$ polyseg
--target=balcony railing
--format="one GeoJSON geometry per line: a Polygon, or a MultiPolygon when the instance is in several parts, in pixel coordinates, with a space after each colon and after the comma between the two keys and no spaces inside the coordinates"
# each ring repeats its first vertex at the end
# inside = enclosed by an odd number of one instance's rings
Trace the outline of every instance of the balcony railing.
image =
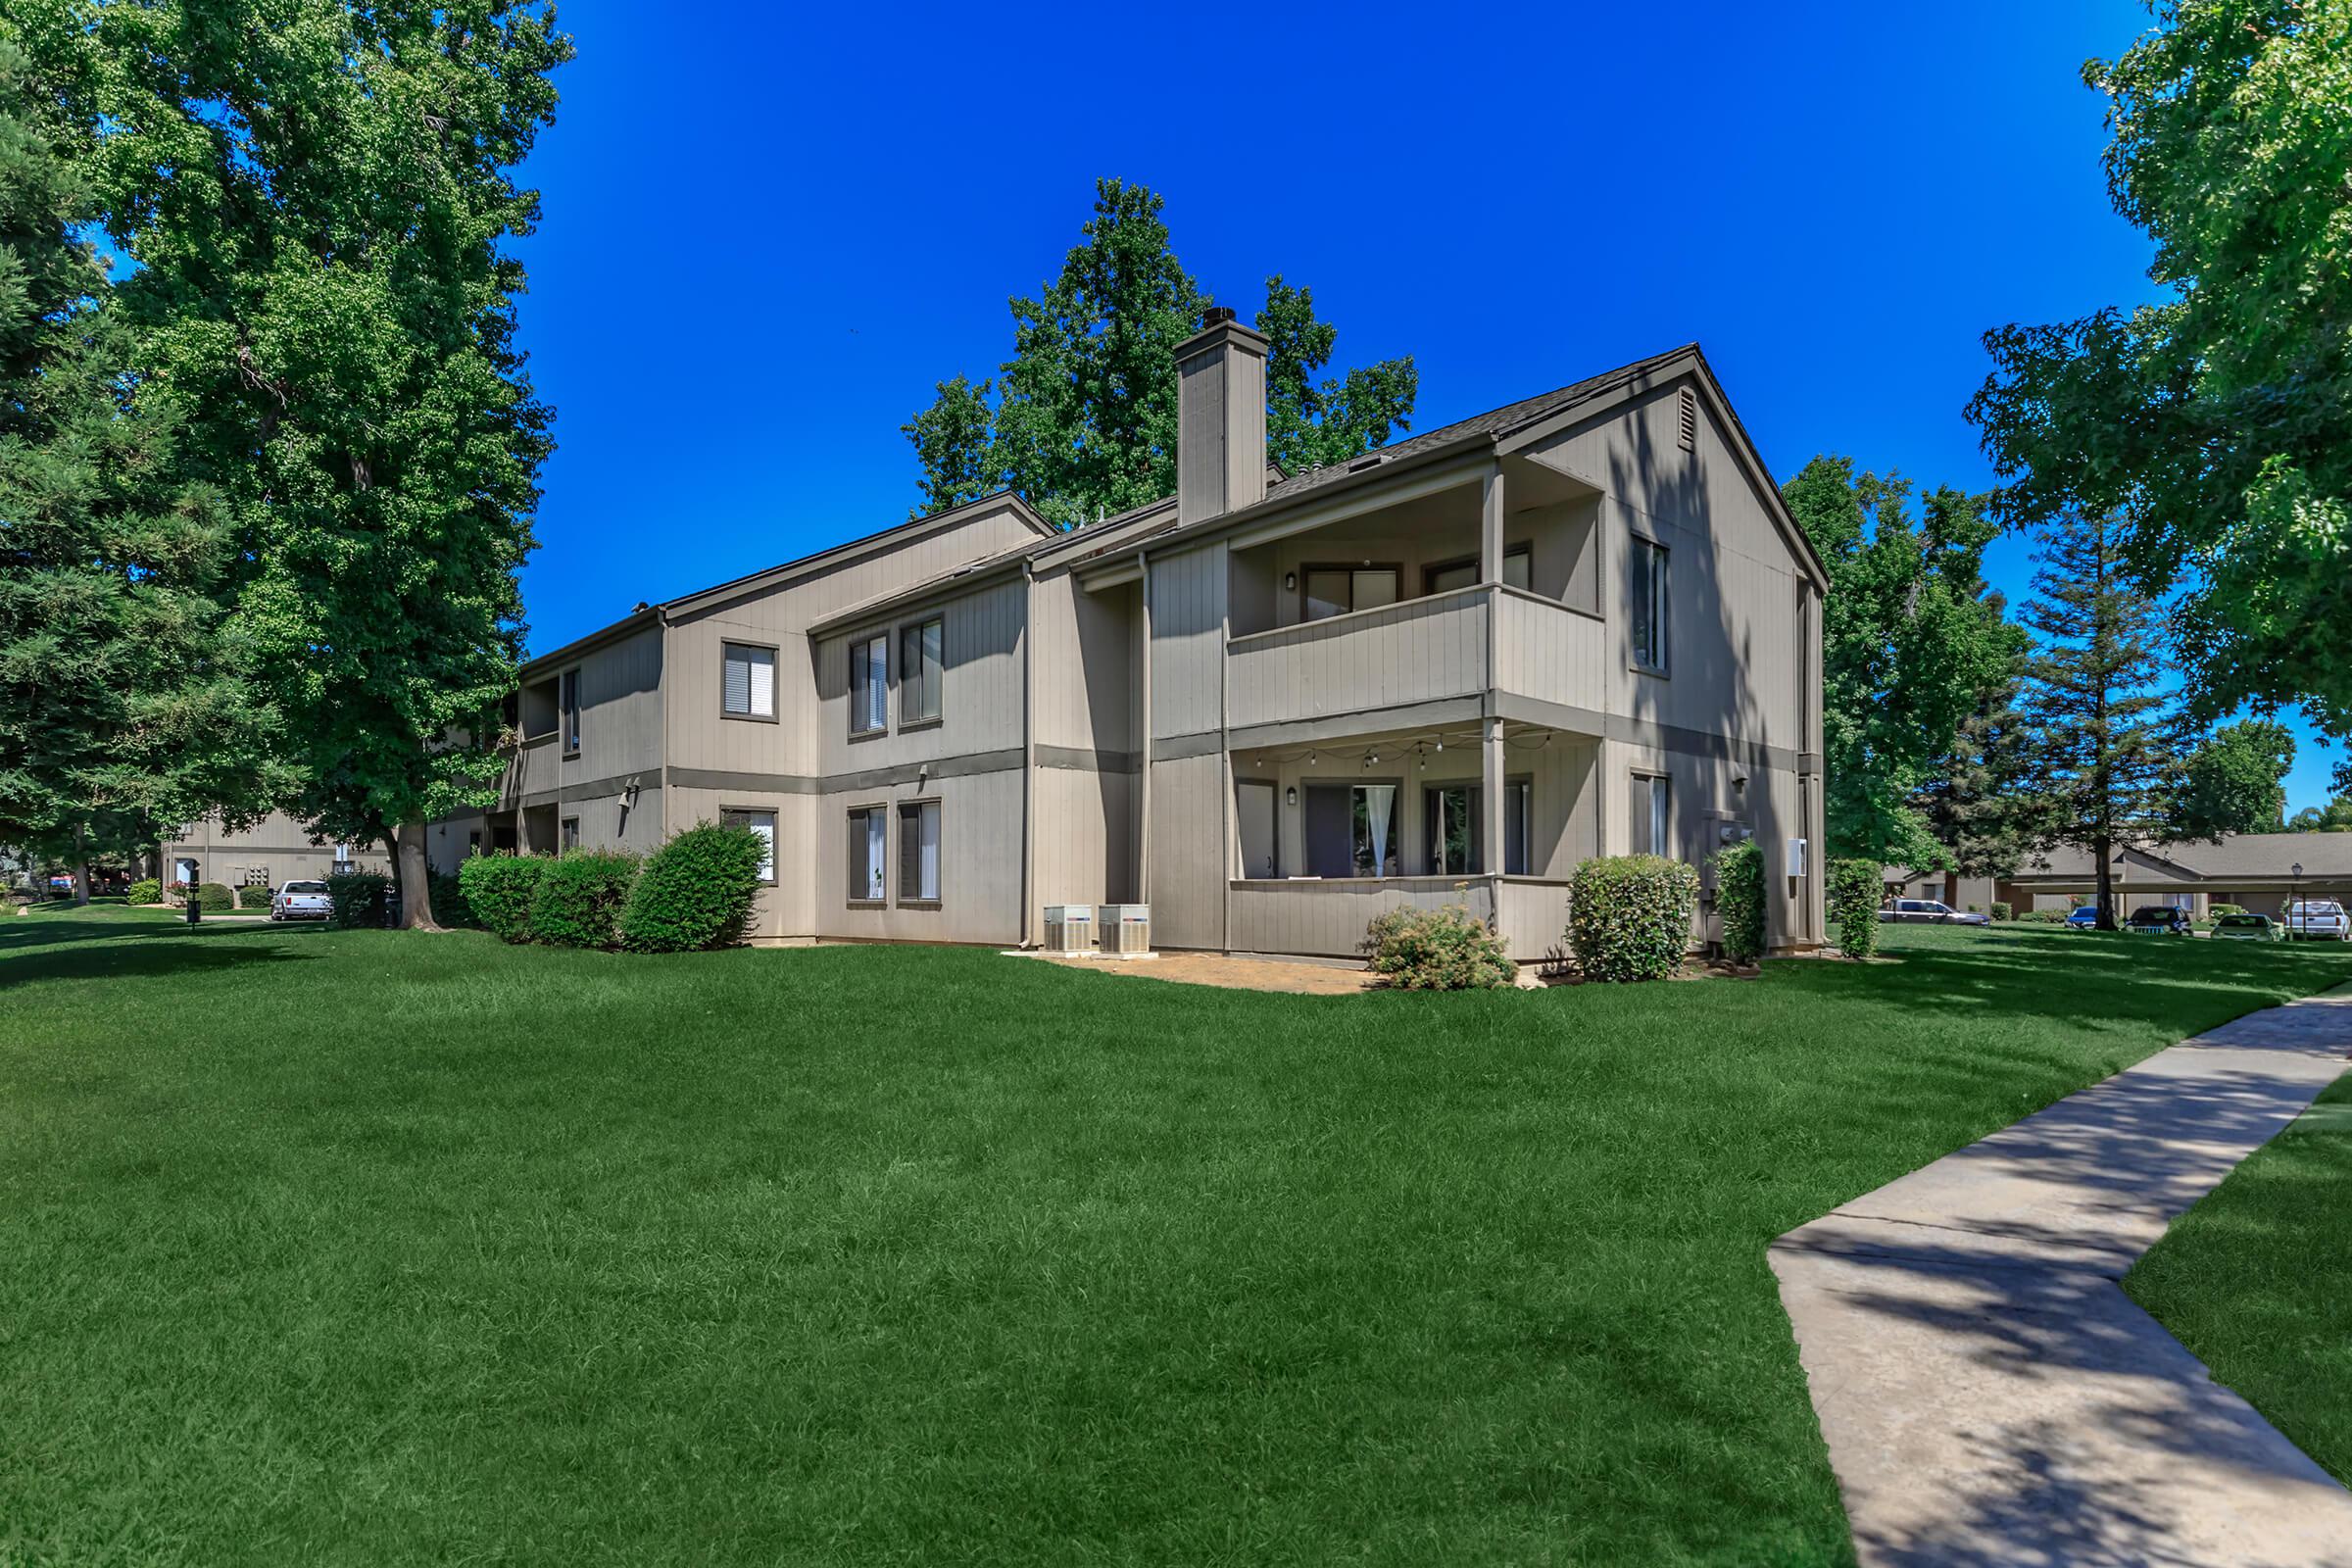
{"type": "Polygon", "coordinates": [[[1486,584],[1232,639],[1229,645],[1229,722],[1236,728],[1359,713],[1480,695],[1492,687],[1595,712],[1601,708],[1604,624],[1597,618],[1519,589],[1486,584]],[[1495,638],[1490,669],[1490,619],[1495,638]]]}

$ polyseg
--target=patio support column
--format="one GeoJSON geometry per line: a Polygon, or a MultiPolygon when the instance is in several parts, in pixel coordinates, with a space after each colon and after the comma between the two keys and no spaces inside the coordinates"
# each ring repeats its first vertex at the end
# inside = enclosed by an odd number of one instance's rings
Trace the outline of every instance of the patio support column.
{"type": "Polygon", "coordinates": [[[1483,479],[1481,503],[1481,535],[1480,581],[1489,583],[1500,582],[1503,568],[1505,485],[1500,462],[1497,458],[1490,466],[1483,479]]]}
{"type": "Polygon", "coordinates": [[[1480,870],[1490,875],[1501,872],[1506,864],[1503,810],[1504,773],[1503,719],[1490,715],[1483,720],[1480,824],[1483,847],[1480,870]]]}

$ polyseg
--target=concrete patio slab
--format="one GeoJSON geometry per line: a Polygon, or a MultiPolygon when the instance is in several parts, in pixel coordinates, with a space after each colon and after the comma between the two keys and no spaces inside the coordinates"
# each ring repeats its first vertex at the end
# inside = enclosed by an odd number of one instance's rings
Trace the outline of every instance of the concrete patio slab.
{"type": "Polygon", "coordinates": [[[2170,1050],[1782,1237],[1769,1250],[1864,1565],[2238,1565],[2242,1568],[2352,1568],[2352,1497],[2127,1298],[2115,1282],[2175,1219],[2352,1064],[2352,994],[2269,1008],[2170,1050]]]}

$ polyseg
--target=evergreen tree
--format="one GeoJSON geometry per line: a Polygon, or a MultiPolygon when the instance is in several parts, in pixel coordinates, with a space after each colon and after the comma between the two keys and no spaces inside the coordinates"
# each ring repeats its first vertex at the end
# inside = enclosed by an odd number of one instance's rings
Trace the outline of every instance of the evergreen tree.
{"type": "Polygon", "coordinates": [[[2008,877],[2017,871],[2034,836],[2036,800],[2031,778],[2030,731],[2018,703],[2023,687],[2023,658],[2013,671],[1982,698],[1976,710],[1961,722],[1951,753],[1915,802],[1936,841],[1949,851],[1954,871],[1969,877],[2008,877]]]}
{"type": "MultiPolygon", "coordinates": [[[[995,378],[975,383],[960,375],[937,384],[935,402],[904,425],[921,466],[919,515],[1009,487],[1059,526],[1071,527],[1173,494],[1179,416],[1175,348],[1198,331],[1209,297],[1173,255],[1159,196],[1144,187],[1106,178],[1098,181],[1094,212],[1057,276],[1035,297],[1013,299],[1014,352],[995,378]]],[[[1369,451],[1408,424],[1418,382],[1409,356],[1316,383],[1314,376],[1329,363],[1336,333],[1314,318],[1310,291],[1289,287],[1279,275],[1267,280],[1267,302],[1255,324],[1268,338],[1268,455],[1293,469],[1369,451]]]]}
{"type": "Polygon", "coordinates": [[[2147,844],[2171,837],[2178,732],[2173,699],[2157,687],[2164,670],[2161,611],[2132,585],[2115,521],[2102,515],[2076,514],[2046,528],[2032,587],[2035,595],[2020,617],[2039,641],[2024,694],[2032,783],[2043,810],[2035,835],[2037,848],[2065,845],[2085,849],[2094,859],[2099,928],[2116,928],[2112,864],[2119,846],[2147,844]]]}
{"type": "MultiPolygon", "coordinates": [[[[53,36],[95,39],[94,107],[107,126],[102,196],[109,230],[141,264],[120,292],[140,322],[146,365],[182,394],[190,413],[185,459],[228,498],[244,566],[239,618],[255,630],[304,788],[294,808],[324,836],[397,846],[405,923],[430,926],[422,826],[433,815],[493,800],[500,766],[478,718],[513,689],[524,627],[516,574],[527,554],[551,415],[533,394],[514,333],[523,274],[506,243],[534,227],[538,197],[512,178],[557,103],[549,74],[571,54],[547,6],[527,0],[423,7],[342,0],[150,0],[96,8],[93,31],[53,28],[53,36]]],[[[78,0],[19,0],[48,18],[84,16],[78,0]]]]}
{"type": "Polygon", "coordinates": [[[85,173],[95,151],[94,131],[54,77],[41,77],[11,24],[0,24],[0,843],[74,867],[77,901],[86,901],[90,860],[135,854],[171,826],[216,808],[250,816],[282,780],[264,763],[275,717],[247,679],[250,646],[212,597],[232,564],[226,511],[216,494],[174,482],[176,411],[171,387],[130,373],[131,340],[93,247],[78,235],[94,215],[85,173]]]}

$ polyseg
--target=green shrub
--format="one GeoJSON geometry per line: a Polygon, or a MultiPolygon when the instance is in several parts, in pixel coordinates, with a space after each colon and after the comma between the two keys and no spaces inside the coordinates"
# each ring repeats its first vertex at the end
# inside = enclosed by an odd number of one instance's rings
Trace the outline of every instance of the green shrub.
{"type": "Polygon", "coordinates": [[[1996,901],[1991,904],[1989,911],[1990,917],[1994,922],[2003,922],[2012,920],[2014,916],[2013,906],[2007,902],[1996,901]]]}
{"type": "Polygon", "coordinates": [[[148,878],[132,882],[126,892],[125,902],[132,906],[155,905],[163,902],[162,884],[158,879],[148,878]]]}
{"type": "Polygon", "coordinates": [[[271,905],[274,889],[266,885],[240,885],[233,890],[240,910],[267,912],[271,905]]]}
{"type": "Polygon", "coordinates": [[[1389,986],[1411,990],[1489,989],[1513,984],[1517,970],[1504,944],[1486,923],[1471,916],[1466,906],[1456,903],[1437,909],[1392,908],[1371,920],[1363,945],[1371,968],[1389,986]]]}
{"type": "Polygon", "coordinates": [[[436,922],[446,927],[461,928],[478,928],[478,922],[473,915],[463,889],[461,876],[456,872],[428,872],[428,893],[432,913],[436,922]]]}
{"type": "Polygon", "coordinates": [[[499,855],[469,858],[462,865],[458,876],[471,915],[484,929],[508,943],[525,943],[531,940],[531,910],[540,879],[552,861],[548,857],[499,855]]]}
{"type": "Polygon", "coordinates": [[[564,947],[608,949],[617,943],[621,917],[639,870],[639,858],[621,851],[568,851],[546,864],[534,894],[530,915],[532,940],[564,947]]]}
{"type": "Polygon", "coordinates": [[[1876,953],[1879,931],[1878,914],[1884,895],[1882,868],[1876,861],[1849,858],[1832,861],[1828,869],[1827,910],[1838,947],[1850,958],[1865,958],[1876,953]]]}
{"type": "Polygon", "coordinates": [[[2243,914],[2249,912],[2245,907],[2231,903],[2211,903],[2208,911],[2209,916],[2217,918],[2223,915],[2235,914],[2243,914]]]}
{"type": "Polygon", "coordinates": [[[206,913],[232,911],[236,906],[235,894],[228,886],[213,882],[206,882],[198,885],[193,892],[193,896],[201,910],[206,913]]]}
{"type": "Polygon", "coordinates": [[[1717,885],[1717,911],[1720,916],[1724,956],[1736,963],[1753,963],[1764,954],[1767,937],[1766,884],[1763,852],[1757,843],[1749,839],[1719,851],[1713,859],[1717,885]]]}
{"type": "Polygon", "coordinates": [[[2065,911],[2050,909],[2033,909],[2021,912],[2016,918],[2021,922],[2028,922],[2047,924],[2062,924],[2066,918],[2065,911]]]}
{"type": "Polygon", "coordinates": [[[1587,859],[1576,868],[1571,884],[1568,939],[1586,978],[1604,981],[1642,981],[1663,978],[1676,972],[1688,951],[1698,885],[1697,872],[1689,865],[1653,855],[1587,859]]]}
{"type": "Polygon", "coordinates": [[[739,943],[747,931],[766,851],[761,839],[748,827],[705,822],[682,831],[655,851],[646,861],[631,894],[621,923],[621,941],[629,950],[644,953],[695,951],[739,943]]]}
{"type": "Polygon", "coordinates": [[[392,890],[393,878],[382,872],[355,870],[330,874],[325,880],[329,904],[329,921],[334,927],[344,929],[380,929],[388,923],[386,906],[392,890]]]}

